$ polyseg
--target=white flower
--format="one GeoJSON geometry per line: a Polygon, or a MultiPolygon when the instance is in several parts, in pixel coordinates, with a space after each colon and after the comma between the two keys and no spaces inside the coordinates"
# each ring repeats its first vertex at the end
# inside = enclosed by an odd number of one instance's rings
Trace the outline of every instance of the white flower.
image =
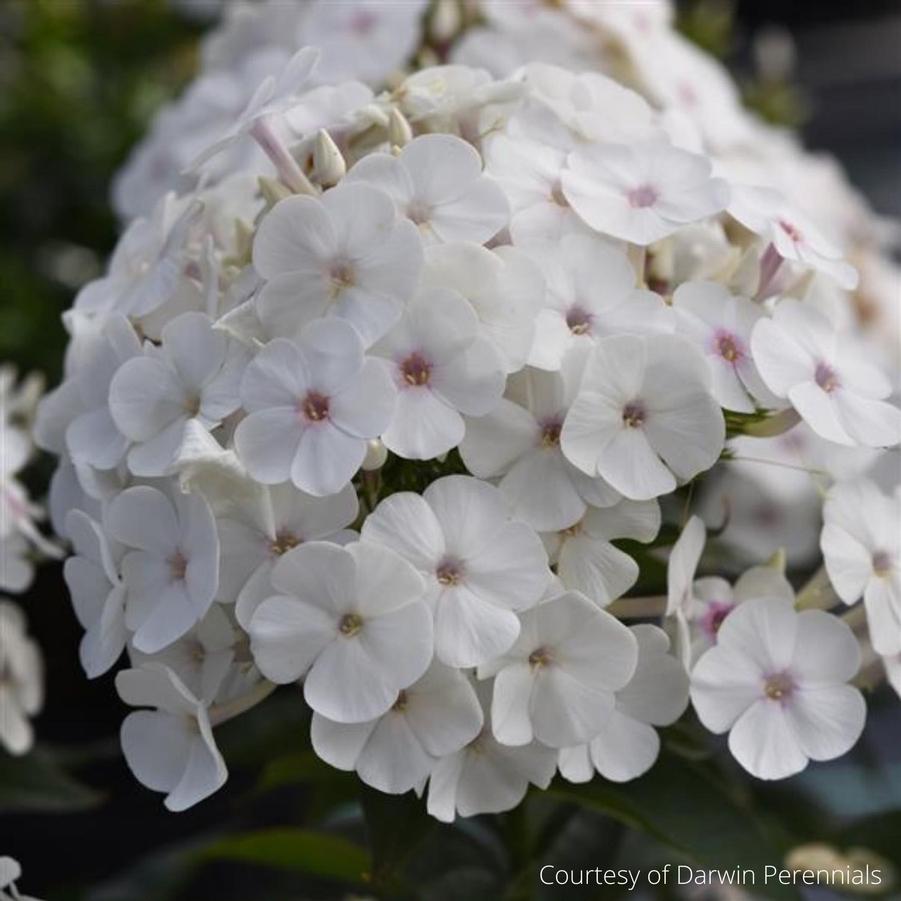
{"type": "Polygon", "coordinates": [[[615,707],[606,720],[599,735],[587,744],[561,749],[558,763],[561,774],[571,782],[588,782],[592,777],[595,769],[605,778],[615,782],[624,782],[638,777],[651,768],[659,753],[660,739],[654,727],[669,725],[679,718],[687,706],[689,681],[683,665],[669,652],[669,640],[662,630],[650,624],[638,624],[630,629],[638,644],[638,657],[636,669],[630,681],[615,694],[615,707]]]}
{"type": "Polygon", "coordinates": [[[471,241],[482,245],[506,225],[509,214],[508,202],[501,188],[482,173],[482,162],[478,152],[468,143],[453,135],[423,135],[408,143],[397,157],[384,153],[374,153],[364,157],[349,172],[345,183],[362,182],[381,189],[391,196],[399,213],[415,224],[426,242],[471,241]]]}
{"type": "Polygon", "coordinates": [[[143,355],[132,357],[119,368],[112,380],[109,391],[109,409],[116,427],[135,444],[128,452],[128,466],[134,474],[144,476],[164,475],[173,464],[184,441],[186,424],[194,419],[208,429],[216,427],[239,407],[238,387],[246,362],[244,351],[212,327],[210,319],[203,313],[185,313],[163,327],[161,350],[150,344],[143,355]]]}
{"type": "Polygon", "coordinates": [[[503,744],[515,746],[528,745],[534,738],[550,747],[566,747],[591,740],[598,734],[614,706],[614,692],[624,687],[634,674],[637,660],[637,641],[627,628],[578,592],[568,592],[545,601],[520,615],[521,631],[514,645],[498,659],[479,669],[479,677],[495,676],[492,705],[492,727],[495,738],[503,744]]]}
{"type": "Polygon", "coordinates": [[[22,871],[19,862],[8,856],[0,856],[0,901],[41,901],[35,897],[23,895],[18,891],[14,883],[20,879],[22,871]]]}
{"type": "Polygon", "coordinates": [[[397,401],[392,421],[382,436],[385,447],[407,459],[429,459],[448,452],[463,439],[465,428],[462,414],[478,417],[490,412],[498,404],[504,389],[503,361],[491,343],[479,334],[479,322],[471,306],[454,291],[434,288],[425,290],[408,309],[401,320],[372,351],[388,359],[390,372],[397,389],[397,401]]]}
{"type": "Polygon", "coordinates": [[[206,705],[197,699],[168,667],[150,663],[138,668],[120,671],[116,677],[116,687],[122,700],[131,706],[154,708],[130,713],[123,722],[120,737],[127,764],[139,782],[152,790],[166,793],[165,806],[173,812],[183,811],[217,791],[227,781],[227,769],[215,743],[206,705]]]}
{"type": "Polygon", "coordinates": [[[755,326],[751,338],[751,350],[763,380],[777,397],[786,398],[813,430],[826,439],[843,445],[890,446],[901,443],[901,410],[884,400],[892,391],[888,378],[868,360],[847,335],[839,335],[826,317],[814,308],[787,297],[779,302],[772,317],[760,320],[755,326]]]}
{"type": "MultiPolygon", "coordinates": [[[[779,258],[805,266],[830,276],[844,289],[853,290],[858,284],[858,274],[854,267],[843,261],[843,253],[828,241],[807,217],[788,203],[780,192],[768,188],[734,184],[728,212],[746,227],[767,240],[779,258]]],[[[760,287],[766,289],[766,283],[760,287]]]]}
{"type": "Polygon", "coordinates": [[[122,578],[127,590],[126,626],[134,631],[133,642],[135,647],[148,654],[159,651],[183,635],[204,617],[216,594],[218,584],[219,544],[213,516],[203,497],[172,492],[170,496],[154,487],[136,486],[127,489],[112,500],[106,512],[105,529],[109,537],[129,548],[121,563],[122,578]]]}
{"type": "Polygon", "coordinates": [[[203,703],[210,704],[219,699],[221,690],[231,672],[235,662],[237,645],[243,641],[246,656],[246,637],[234,626],[223,606],[213,604],[200,622],[178,640],[152,655],[147,655],[134,648],[130,649],[129,654],[133,667],[139,667],[146,663],[159,664],[168,667],[178,678],[187,690],[203,703]]]}
{"type": "Polygon", "coordinates": [[[704,352],[711,371],[713,395],[723,408],[743,412],[753,412],[758,401],[760,406],[779,406],[762,381],[751,353],[750,338],[755,323],[765,315],[760,306],[745,298],[732,295],[725,287],[710,281],[684,282],[674,292],[672,303],[676,316],[676,330],[691,340],[704,352]]]}
{"type": "Polygon", "coordinates": [[[715,733],[729,732],[729,749],[741,765],[759,779],[782,779],[805,769],[809,759],[826,760],[842,755],[855,744],[863,728],[867,709],[860,691],[846,684],[858,670],[861,652],[851,630],[836,617],[819,610],[796,612],[788,601],[777,599],[757,599],[740,605],[723,622],[716,645],[702,656],[691,672],[691,698],[702,724],[715,733]]]}
{"type": "Polygon", "coordinates": [[[556,752],[536,741],[524,746],[510,747],[500,743],[493,737],[489,710],[492,684],[486,681],[476,688],[484,713],[484,724],[480,733],[462,749],[439,760],[430,776],[427,811],[442,822],[453,822],[457,814],[464,817],[485,813],[499,813],[516,807],[523,799],[530,783],[546,789],[554,775],[556,752]]]}
{"type": "Polygon", "coordinates": [[[259,225],[253,245],[253,262],[258,273],[267,281],[257,301],[258,315],[271,336],[293,337],[306,323],[319,316],[335,315],[355,326],[367,346],[386,333],[399,318],[415,289],[422,262],[421,241],[416,227],[406,219],[398,220],[393,201],[386,193],[367,184],[347,184],[326,191],[321,197],[293,196],[279,202],[259,225]]]}
{"type": "Polygon", "coordinates": [[[710,395],[710,374],[706,362],[686,340],[669,335],[642,337],[624,335],[602,339],[593,350],[587,362],[579,392],[566,417],[561,432],[562,453],[585,474],[602,477],[625,496],[639,501],[674,491],[678,479],[688,480],[715,464],[724,444],[725,428],[721,410],[710,395]]]}
{"type": "Polygon", "coordinates": [[[272,569],[271,582],[276,593],[258,606],[250,621],[251,649],[260,671],[273,682],[286,683],[304,677],[304,697],[313,710],[337,722],[364,722],[384,714],[395,702],[399,691],[415,682],[426,671],[433,654],[432,624],[428,609],[422,602],[424,582],[412,567],[390,549],[358,541],[342,548],[325,542],[309,542],[285,554],[272,569]]]}
{"type": "Polygon", "coordinates": [[[34,566],[31,560],[31,549],[28,543],[21,534],[15,533],[4,537],[0,537],[0,591],[7,591],[15,593],[24,592],[30,585],[34,577],[34,566]]]}
{"type": "Polygon", "coordinates": [[[535,328],[535,318],[544,294],[544,281],[536,265],[518,248],[503,246],[491,251],[472,243],[431,245],[427,250],[421,286],[425,288],[451,288],[463,296],[472,306],[479,320],[483,336],[487,338],[501,355],[506,373],[518,371],[525,363],[532,345],[535,328]]]}
{"type": "Polygon", "coordinates": [[[901,654],[901,506],[901,490],[892,495],[884,495],[872,481],[862,480],[837,485],[830,490],[823,510],[824,522],[820,543],[829,579],[841,599],[847,604],[854,604],[862,595],[865,603],[871,640],[876,651],[882,655],[901,654]]]}
{"type": "Polygon", "coordinates": [[[406,491],[385,498],[363,524],[362,539],[390,547],[411,563],[426,579],[426,596],[435,616],[435,649],[438,659],[451,666],[472,667],[486,662],[509,649],[519,633],[519,621],[514,611],[532,606],[542,596],[550,576],[546,554],[538,536],[526,524],[510,520],[507,504],[496,488],[477,479],[464,476],[448,476],[431,483],[421,496],[406,491]]]}
{"type": "Polygon", "coordinates": [[[660,509],[657,501],[635,501],[621,500],[615,505],[602,509],[590,506],[582,518],[569,527],[544,536],[546,546],[557,573],[566,588],[580,592],[602,607],[623,594],[636,582],[639,574],[638,564],[630,556],[613,545],[611,540],[625,538],[646,542],[652,541],[660,528],[660,509]]]}
{"type": "Polygon", "coordinates": [[[227,603],[236,602],[235,613],[238,622],[246,629],[254,611],[261,601],[271,594],[270,576],[273,567],[280,557],[303,542],[317,540],[330,540],[344,544],[358,536],[347,528],[357,517],[359,506],[354,486],[345,485],[338,493],[320,498],[299,491],[290,483],[261,488],[253,499],[237,505],[217,521],[221,548],[219,600],[227,603]]]}
{"type": "Polygon", "coordinates": [[[379,718],[367,722],[351,724],[336,723],[315,712],[312,719],[311,736],[313,748],[322,759],[339,769],[356,771],[365,783],[383,792],[399,794],[415,789],[420,792],[438,759],[457,752],[477,736],[483,727],[483,712],[469,677],[463,672],[434,661],[424,675],[412,685],[400,691],[391,708],[379,718]]]}
{"type": "Polygon", "coordinates": [[[635,273],[627,257],[598,236],[570,235],[543,250],[538,257],[547,282],[546,306],[537,315],[535,339],[528,363],[540,368],[554,370],[558,369],[566,352],[573,346],[592,346],[598,338],[619,334],[642,334],[673,331],[674,321],[672,312],[659,295],[637,287],[635,273]]]}
{"type": "Polygon", "coordinates": [[[588,227],[571,207],[562,190],[561,175],[567,156],[566,151],[523,136],[501,133],[488,138],[484,148],[486,170],[503,189],[511,206],[510,233],[516,245],[558,241],[564,235],[575,233],[589,233],[588,227]]]}
{"type": "Polygon", "coordinates": [[[364,459],[368,440],[379,436],[390,423],[395,401],[395,390],[381,361],[365,358],[359,336],[349,324],[328,318],[310,323],[296,343],[279,337],[265,346],[246,369],[241,385],[241,398],[248,413],[235,430],[235,449],[252,477],[268,485],[290,480],[300,489],[318,496],[337,493],[353,476],[364,459]]]}
{"type": "Polygon", "coordinates": [[[513,514],[538,530],[547,531],[566,529],[582,519],[589,504],[607,507],[621,497],[601,478],[580,472],[560,451],[561,429],[582,377],[584,357],[577,349],[567,354],[558,373],[527,368],[508,378],[506,396],[494,411],[485,416],[467,419],[466,434],[460,446],[461,457],[471,473],[481,478],[500,478],[499,487],[513,514]]]}
{"type": "Polygon", "coordinates": [[[125,622],[126,588],[120,576],[120,567],[125,548],[108,537],[102,525],[80,510],[70,510],[67,519],[67,530],[75,553],[65,561],[64,575],[76,615],[85,632],[80,647],[80,661],[88,677],[94,678],[108,671],[116,662],[124,649],[128,634],[125,622]]]}
{"type": "Polygon", "coordinates": [[[33,731],[29,719],[38,713],[43,703],[43,665],[38,645],[27,636],[25,618],[18,606],[3,599],[0,603],[0,743],[10,754],[19,755],[26,753],[33,745],[33,731]]]}
{"type": "Polygon", "coordinates": [[[575,150],[568,158],[561,180],[564,195],[580,217],[595,230],[641,245],[648,245],[668,236],[683,225],[705,219],[722,211],[728,202],[728,186],[723,180],[711,178],[711,165],[707,158],[676,148],[662,141],[631,144],[598,144],[575,150]]]}
{"type": "Polygon", "coordinates": [[[416,49],[421,36],[421,24],[427,0],[407,0],[401,3],[385,3],[378,0],[357,0],[337,4],[324,0],[316,0],[305,12],[300,34],[304,41],[321,49],[323,58],[316,75],[323,80],[339,80],[354,78],[376,84],[396,70],[401,69],[416,49]]]}

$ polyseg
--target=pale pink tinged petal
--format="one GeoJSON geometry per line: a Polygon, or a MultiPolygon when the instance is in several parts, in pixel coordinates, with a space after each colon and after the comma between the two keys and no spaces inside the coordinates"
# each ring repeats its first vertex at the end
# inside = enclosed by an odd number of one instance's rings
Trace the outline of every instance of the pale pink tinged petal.
{"type": "Polygon", "coordinates": [[[605,606],[623,594],[638,578],[639,568],[633,559],[606,541],[577,536],[564,542],[559,555],[557,571],[567,588],[580,591],[600,606],[605,606]]]}
{"type": "Polygon", "coordinates": [[[617,437],[622,430],[622,409],[599,394],[583,390],[577,397],[567,413],[560,435],[560,447],[567,460],[580,471],[591,477],[600,475],[600,460],[609,446],[617,437]]]}
{"type": "Polygon", "coordinates": [[[594,776],[595,771],[588,744],[582,744],[573,747],[560,749],[558,757],[558,766],[561,776],[568,781],[579,784],[589,782],[594,776]]]}
{"type": "Polygon", "coordinates": [[[165,807],[174,812],[179,812],[195,805],[219,789],[227,779],[227,771],[223,760],[216,747],[208,724],[201,722],[200,726],[201,734],[193,737],[186,767],[182,778],[165,800],[165,807]]]}
{"type": "Polygon", "coordinates": [[[720,644],[706,651],[692,669],[690,692],[692,703],[699,718],[706,728],[715,733],[721,733],[729,730],[741,715],[762,696],[764,675],[753,661],[737,652],[725,648],[720,644]]]}
{"type": "Polygon", "coordinates": [[[497,407],[504,391],[505,379],[503,372],[503,363],[496,349],[486,340],[476,339],[466,351],[438,367],[432,372],[431,385],[435,393],[461,412],[469,416],[478,417],[489,413],[497,407]]]}
{"type": "Polygon", "coordinates": [[[423,497],[432,509],[445,537],[450,552],[463,557],[484,549],[484,537],[498,531],[507,523],[508,510],[501,494],[495,487],[471,477],[459,475],[450,475],[432,482],[423,493],[423,497]]]}
{"type": "Polygon", "coordinates": [[[190,312],[181,315],[167,324],[162,331],[163,350],[171,362],[181,382],[189,391],[199,393],[224,362],[227,348],[227,340],[221,332],[213,329],[210,319],[203,313],[190,312]]]}
{"type": "Polygon", "coordinates": [[[615,710],[609,716],[598,735],[589,745],[591,762],[603,777],[613,782],[626,782],[638,777],[651,768],[656,760],[660,749],[660,740],[655,729],[646,723],[640,722],[615,710]]]}
{"type": "Polygon", "coordinates": [[[545,591],[550,577],[547,555],[542,542],[531,528],[520,522],[512,522],[505,525],[478,551],[473,547],[465,559],[464,574],[465,584],[479,597],[494,604],[512,609],[522,609],[534,603],[545,591]]]}
{"type": "Polygon", "coordinates": [[[754,327],[751,337],[751,348],[754,361],[766,385],[777,397],[786,398],[792,387],[812,378],[815,370],[815,362],[811,355],[771,319],[762,319],[754,327]]]}
{"type": "Polygon", "coordinates": [[[73,461],[77,463],[85,463],[99,469],[112,469],[119,464],[130,442],[117,428],[108,409],[105,407],[79,416],[71,423],[66,431],[66,446],[73,461]]]}
{"type": "Polygon", "coordinates": [[[481,175],[481,161],[478,151],[469,143],[453,135],[441,134],[430,134],[416,138],[403,149],[400,159],[416,187],[417,196],[430,204],[442,204],[461,196],[481,175]]]}
{"type": "Polygon", "coordinates": [[[391,495],[380,503],[374,512],[365,519],[362,529],[362,539],[385,545],[398,553],[422,572],[432,573],[441,560],[445,550],[444,534],[432,510],[422,497],[410,491],[391,495]]]}
{"type": "Polygon", "coordinates": [[[797,738],[804,753],[813,760],[828,760],[843,755],[856,743],[864,728],[866,717],[866,704],[860,691],[850,686],[833,684],[811,689],[802,687],[794,693],[786,706],[787,713],[791,720],[797,738]]]}
{"type": "MultiPolygon", "coordinates": [[[[749,600],[762,598],[773,599],[789,604],[795,604],[795,592],[783,573],[770,566],[762,565],[749,569],[739,577],[734,586],[733,592],[736,603],[741,603],[749,600]]],[[[720,600],[728,600],[728,596],[721,596],[720,600]]]]}
{"type": "Polygon", "coordinates": [[[264,217],[255,237],[253,251],[254,266],[262,277],[269,278],[285,273],[310,269],[328,260],[335,254],[337,238],[328,213],[320,201],[309,197],[293,196],[280,202],[264,217]]]}
{"type": "Polygon", "coordinates": [[[492,728],[495,738],[503,744],[513,746],[527,745],[533,738],[532,722],[530,713],[532,692],[535,684],[535,678],[528,663],[523,662],[508,666],[499,672],[494,681],[492,707],[492,728]]]}
{"type": "Polygon", "coordinates": [[[244,407],[250,412],[273,407],[294,407],[305,396],[310,386],[310,376],[308,364],[302,350],[294,343],[282,338],[277,338],[265,346],[246,369],[241,384],[241,396],[244,407]]]}
{"type": "Polygon", "coordinates": [[[675,489],[676,481],[669,469],[662,463],[642,429],[624,427],[621,423],[619,429],[605,445],[597,464],[597,472],[618,491],[626,497],[635,500],[645,500],[669,493],[675,489]]]}
{"type": "Polygon", "coordinates": [[[366,451],[366,440],[348,434],[327,422],[303,431],[290,472],[291,479],[298,488],[316,496],[323,496],[337,493],[349,482],[362,464],[366,451]]]}
{"type": "Polygon", "coordinates": [[[124,491],[112,500],[106,512],[105,522],[111,536],[121,543],[165,557],[171,555],[176,547],[179,531],[175,511],[169,499],[161,492],[148,486],[135,486],[124,491]]]}
{"type": "Polygon", "coordinates": [[[469,471],[482,478],[500,475],[535,444],[539,437],[537,424],[531,414],[522,407],[503,398],[497,408],[485,416],[466,420],[466,433],[460,445],[460,453],[469,471]]]}
{"type": "Polygon", "coordinates": [[[791,667],[792,674],[802,689],[813,688],[823,683],[846,682],[854,677],[860,667],[860,647],[851,629],[836,616],[821,610],[803,610],[798,615],[798,632],[791,667]]]}
{"type": "Polygon", "coordinates": [[[509,504],[513,516],[524,521],[538,531],[554,531],[567,528],[580,520],[585,512],[586,506],[570,477],[571,469],[557,448],[538,448],[521,457],[501,480],[499,487],[509,504]]]}
{"type": "Polygon", "coordinates": [[[176,461],[185,439],[185,430],[189,421],[187,416],[182,416],[168,425],[161,431],[148,440],[133,446],[127,456],[128,467],[133,475],[151,477],[167,474],[176,461]]]}
{"type": "Polygon", "coordinates": [[[286,595],[293,595],[332,614],[335,620],[351,610],[357,587],[356,564],[353,556],[345,549],[327,542],[307,542],[283,555],[276,563],[271,574],[271,582],[276,591],[286,595]]]}
{"type": "Polygon", "coordinates": [[[446,453],[459,444],[464,435],[465,428],[462,416],[427,387],[402,389],[398,395],[393,418],[390,425],[382,434],[382,440],[389,450],[407,459],[427,460],[446,453]]]}
{"type": "Polygon", "coordinates": [[[833,394],[833,408],[844,430],[856,443],[869,447],[893,447],[901,443],[901,410],[891,403],[851,394],[849,391],[839,390],[833,394]]]}
{"type": "Polygon", "coordinates": [[[538,673],[532,696],[531,714],[535,737],[549,747],[564,747],[590,740],[598,734],[614,707],[613,693],[585,683],[571,676],[565,667],[552,665],[538,673]]]}
{"type": "Polygon", "coordinates": [[[463,585],[444,590],[438,601],[435,617],[435,648],[437,657],[447,665],[461,668],[477,666],[496,658],[510,649],[520,632],[520,623],[515,613],[482,601],[463,585]]]}
{"type": "Polygon", "coordinates": [[[772,780],[786,778],[801,771],[807,766],[808,757],[803,750],[794,726],[793,718],[781,703],[767,699],[762,699],[753,704],[738,720],[729,735],[729,748],[736,760],[752,775],[759,779],[772,780]]]}
{"type": "Polygon", "coordinates": [[[402,216],[414,192],[414,185],[402,161],[388,153],[376,152],[365,156],[354,164],[344,179],[343,184],[348,185],[357,182],[364,182],[381,189],[391,196],[402,216]]]}
{"type": "Polygon", "coordinates": [[[876,577],[870,580],[865,592],[864,598],[871,641],[876,652],[885,657],[901,652],[901,593],[899,593],[897,584],[892,585],[888,579],[876,577]]]}
{"type": "Polygon", "coordinates": [[[738,653],[754,661],[765,675],[784,670],[790,665],[798,630],[798,618],[791,601],[779,598],[763,598],[747,601],[739,605],[723,622],[718,634],[719,643],[733,653],[738,653]]]}
{"type": "Polygon", "coordinates": [[[253,477],[264,484],[276,484],[286,481],[291,475],[293,465],[299,450],[303,429],[297,413],[293,407],[274,407],[253,412],[238,425],[234,438],[237,455],[253,477]]]}
{"type": "Polygon", "coordinates": [[[337,722],[362,722],[382,715],[394,704],[400,687],[390,667],[372,657],[365,645],[356,638],[339,635],[337,639],[328,644],[313,664],[304,682],[304,696],[308,704],[317,712],[337,722]]]}
{"type": "Polygon", "coordinates": [[[124,364],[117,372],[110,386],[110,412],[117,427],[123,434],[135,441],[147,441],[175,420],[188,414],[185,405],[185,389],[172,370],[161,361],[150,357],[136,357],[124,364]]]}
{"type": "Polygon", "coordinates": [[[401,556],[388,548],[369,542],[350,543],[345,549],[353,558],[356,564],[356,588],[354,594],[359,612],[368,618],[393,613],[422,599],[425,589],[425,583],[421,575],[401,556]]]}
{"type": "Polygon", "coordinates": [[[195,625],[199,618],[198,612],[194,608],[183,582],[173,582],[158,598],[154,607],[138,628],[132,639],[135,648],[147,654],[153,654],[168,646],[184,635],[195,625]]]}
{"type": "Polygon", "coordinates": [[[658,534],[661,522],[660,504],[655,500],[637,502],[628,500],[621,500],[614,504],[601,508],[593,508],[589,510],[584,523],[585,530],[594,537],[609,539],[627,538],[646,543],[652,541],[658,534]]]}
{"type": "Polygon", "coordinates": [[[708,355],[708,360],[712,377],[712,394],[723,408],[734,411],[748,413],[754,413],[755,405],[749,394],[744,381],[740,374],[737,366],[717,355],[708,355]]]}
{"type": "Polygon", "coordinates": [[[407,692],[408,698],[405,714],[411,728],[429,754],[439,757],[455,752],[475,738],[482,729],[484,718],[482,709],[468,676],[460,671],[449,668],[434,659],[425,675],[407,692]]]}
{"type": "Polygon", "coordinates": [[[848,446],[855,445],[855,441],[848,433],[839,414],[836,395],[829,394],[813,381],[806,381],[791,388],[788,393],[789,400],[800,415],[819,436],[829,441],[848,446]]]}
{"type": "Polygon", "coordinates": [[[352,183],[334,188],[322,194],[321,202],[332,222],[337,235],[340,251],[352,259],[365,255],[372,246],[383,242],[388,238],[396,218],[394,204],[387,193],[371,185],[360,183],[352,183]]]}
{"type": "Polygon", "coordinates": [[[250,621],[251,650],[257,665],[265,677],[278,684],[296,681],[305,673],[328,645],[340,638],[336,618],[312,603],[282,596],[274,596],[266,600],[257,608],[250,621]]]}
{"type": "Polygon", "coordinates": [[[369,740],[363,749],[357,762],[356,770],[362,781],[380,791],[392,794],[400,794],[413,790],[425,782],[436,760],[423,747],[418,737],[411,730],[406,715],[390,710],[378,722],[369,740]]]}
{"type": "Polygon", "coordinates": [[[318,268],[311,272],[290,272],[276,276],[264,285],[255,301],[256,312],[268,336],[276,338],[293,338],[308,324],[327,314],[332,298],[332,286],[328,270],[318,268]]]}
{"type": "Polygon", "coordinates": [[[433,209],[429,220],[432,231],[439,239],[446,242],[468,240],[482,244],[494,237],[508,222],[510,213],[507,197],[498,185],[486,178],[479,178],[459,198],[441,204],[433,209]]]}
{"type": "Polygon", "coordinates": [[[311,725],[311,743],[314,751],[325,762],[338,769],[352,772],[362,751],[379,721],[375,720],[358,723],[340,723],[332,721],[317,713],[313,713],[311,725]]]}
{"type": "Polygon", "coordinates": [[[625,687],[616,693],[617,708],[632,719],[657,726],[669,725],[681,716],[688,703],[689,678],[680,660],[669,652],[670,641],[663,630],[651,624],[639,624],[630,629],[638,641],[639,653],[635,674],[625,687]]]}
{"type": "Polygon", "coordinates": [[[120,735],[123,752],[129,769],[141,784],[154,791],[169,792],[178,784],[184,772],[190,752],[192,736],[191,722],[187,717],[154,711],[142,711],[130,713],[123,722],[120,735]]]}
{"type": "Polygon", "coordinates": [[[368,359],[364,364],[359,377],[345,390],[331,398],[330,419],[341,429],[351,435],[367,439],[376,437],[389,426],[394,409],[397,394],[383,363],[375,359],[368,359]]]}
{"type": "Polygon", "coordinates": [[[331,397],[353,388],[360,377],[364,361],[363,344],[357,331],[347,323],[335,318],[314,319],[304,330],[298,342],[310,371],[310,387],[327,396],[331,397]]]}
{"type": "Polygon", "coordinates": [[[384,336],[401,318],[403,311],[403,303],[392,293],[377,292],[368,286],[344,288],[335,300],[332,309],[335,316],[349,323],[359,334],[364,344],[367,348],[384,336]]]}
{"type": "Polygon", "coordinates": [[[719,457],[725,441],[725,425],[723,416],[717,403],[708,395],[696,395],[691,401],[674,410],[656,410],[649,412],[644,427],[644,432],[651,447],[659,454],[674,473],[682,479],[687,480],[712,467],[719,457]]]}

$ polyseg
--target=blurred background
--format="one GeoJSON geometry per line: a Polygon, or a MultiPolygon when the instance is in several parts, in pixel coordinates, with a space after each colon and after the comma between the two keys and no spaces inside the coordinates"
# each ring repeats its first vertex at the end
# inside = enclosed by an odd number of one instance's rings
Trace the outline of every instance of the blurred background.
{"type": "MultiPolygon", "coordinates": [[[[226,789],[188,813],[168,815],[157,796],[135,784],[118,752],[117,732],[123,712],[109,676],[88,683],[76,659],[80,635],[57,565],[45,566],[23,604],[47,662],[47,703],[36,724],[40,744],[27,763],[0,757],[0,767],[12,768],[15,789],[0,790],[0,853],[11,853],[24,864],[23,888],[42,898],[105,901],[180,899],[187,901],[335,897],[335,879],[354,869],[356,845],[309,845],[310,863],[303,881],[232,863],[209,862],[207,851],[193,856],[181,840],[213,834],[224,819],[238,828],[312,822],[327,804],[340,840],[360,838],[361,822],[351,814],[358,790],[352,778],[332,772],[324,785],[304,778],[310,760],[291,752],[306,741],[304,715],[288,693],[280,695],[258,716],[223,727],[220,743],[233,775],[226,789]],[[267,746],[268,767],[254,754],[259,745],[267,746]],[[60,762],[81,781],[73,782],[55,767],[60,762]],[[39,749],[42,744],[56,748],[53,761],[39,749]],[[284,749],[286,757],[272,760],[272,747],[284,749]]],[[[180,91],[196,69],[198,38],[216,17],[218,4],[199,0],[0,0],[0,360],[43,372],[51,386],[59,379],[65,340],[59,317],[81,284],[100,274],[119,233],[109,202],[109,181],[157,108],[180,91]]],[[[749,104],[771,121],[801,127],[809,146],[836,154],[879,213],[901,215],[901,8],[900,0],[860,0],[856,3],[790,0],[690,0],[678,4],[681,29],[731,66],[749,104]]],[[[901,727],[895,706],[875,701],[869,741],[858,751],[881,772],[876,782],[851,760],[818,769],[800,780],[800,790],[820,799],[800,810],[783,787],[758,789],[777,830],[801,817],[810,836],[854,816],[872,816],[870,846],[886,853],[901,846],[896,809],[901,801],[901,727]]],[[[546,824],[550,835],[576,852],[589,836],[612,856],[630,843],[630,833],[590,810],[566,825],[546,824]]],[[[446,861],[463,854],[468,840],[486,857],[497,853],[476,822],[462,831],[433,830],[430,839],[446,861]]],[[[474,864],[449,897],[501,897],[500,888],[474,864]]],[[[50,473],[46,463],[31,469],[32,492],[40,498],[50,473]]],[[[408,812],[411,831],[422,827],[415,814],[408,812]]],[[[391,808],[391,816],[407,817],[402,806],[391,808]]]]}

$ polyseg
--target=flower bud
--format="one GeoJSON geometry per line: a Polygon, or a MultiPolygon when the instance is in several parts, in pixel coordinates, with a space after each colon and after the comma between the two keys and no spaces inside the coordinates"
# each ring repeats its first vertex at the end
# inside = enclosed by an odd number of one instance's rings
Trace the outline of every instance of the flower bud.
{"type": "Polygon", "coordinates": [[[394,106],[390,111],[388,123],[388,138],[389,142],[392,146],[403,147],[412,140],[413,136],[412,128],[407,120],[401,112],[394,106]]]}
{"type": "Polygon", "coordinates": [[[380,439],[373,439],[368,442],[365,456],[361,466],[363,470],[368,472],[380,469],[386,462],[388,455],[387,449],[380,439]]]}
{"type": "Polygon", "coordinates": [[[313,160],[312,179],[323,187],[330,187],[336,184],[345,175],[347,168],[344,158],[335,142],[326,130],[320,129],[317,134],[313,151],[313,160]]]}

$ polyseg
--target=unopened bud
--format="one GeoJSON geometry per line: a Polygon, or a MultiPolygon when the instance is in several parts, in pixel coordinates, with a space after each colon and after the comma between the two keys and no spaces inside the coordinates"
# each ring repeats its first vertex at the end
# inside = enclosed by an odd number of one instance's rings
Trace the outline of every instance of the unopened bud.
{"type": "Polygon", "coordinates": [[[392,146],[403,147],[411,141],[413,137],[412,129],[409,122],[404,116],[396,107],[393,106],[389,114],[388,125],[388,138],[389,142],[392,146]]]}
{"type": "Polygon", "coordinates": [[[363,461],[360,467],[365,471],[374,471],[380,469],[387,462],[388,453],[387,449],[380,439],[373,439],[367,442],[367,450],[363,461]]]}
{"type": "Polygon", "coordinates": [[[273,207],[280,201],[288,197],[293,196],[291,190],[278,180],[263,176],[258,177],[258,184],[262,195],[268,207],[273,207]]]}
{"type": "Polygon", "coordinates": [[[345,160],[337,145],[326,130],[320,129],[317,134],[313,151],[313,165],[312,174],[313,180],[324,187],[330,187],[338,183],[346,173],[347,168],[345,160]]]}
{"type": "Polygon", "coordinates": [[[766,566],[784,575],[786,568],[786,552],[784,548],[778,548],[764,564],[766,566]]]}
{"type": "Polygon", "coordinates": [[[428,29],[430,38],[438,44],[444,44],[452,40],[459,31],[462,23],[460,9],[457,0],[437,0],[431,15],[428,29]]]}

